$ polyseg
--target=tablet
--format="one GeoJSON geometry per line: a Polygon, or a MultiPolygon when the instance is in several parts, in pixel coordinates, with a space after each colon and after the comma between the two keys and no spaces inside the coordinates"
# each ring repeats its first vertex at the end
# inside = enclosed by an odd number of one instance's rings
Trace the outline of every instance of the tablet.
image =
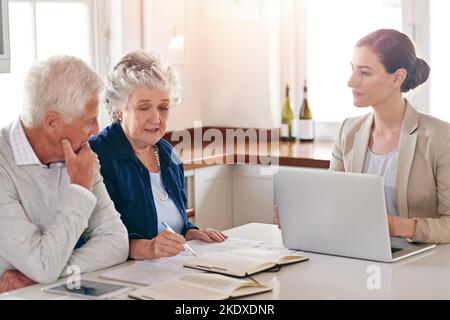
{"type": "Polygon", "coordinates": [[[93,281],[81,280],[80,282],[80,286],[72,289],[74,285],[73,283],[67,284],[61,284],[50,287],[44,288],[43,287],[43,291],[62,295],[67,295],[81,298],[90,299],[106,299],[124,294],[126,294],[131,288],[127,286],[93,281]]]}

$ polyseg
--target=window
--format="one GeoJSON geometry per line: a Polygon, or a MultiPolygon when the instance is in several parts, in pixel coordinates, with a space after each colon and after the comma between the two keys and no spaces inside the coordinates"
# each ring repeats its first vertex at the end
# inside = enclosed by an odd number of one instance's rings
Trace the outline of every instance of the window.
{"type": "Polygon", "coordinates": [[[0,0],[0,73],[9,72],[10,67],[9,44],[9,33],[8,10],[8,0],[0,0]]]}
{"type": "Polygon", "coordinates": [[[306,23],[307,73],[309,89],[309,98],[312,108],[315,121],[322,122],[340,122],[345,118],[367,113],[367,109],[357,109],[353,106],[351,91],[346,85],[351,72],[350,65],[354,47],[357,41],[369,32],[382,28],[392,28],[402,30],[402,0],[343,0],[339,1],[331,0],[306,0],[306,23]]]}
{"type": "Polygon", "coordinates": [[[60,1],[20,0],[10,0],[9,5],[11,72],[6,74],[0,74],[0,85],[2,92],[0,127],[5,126],[18,117],[22,108],[23,83],[28,70],[36,60],[41,60],[55,54],[67,54],[79,57],[94,67],[93,10],[93,0],[64,0],[60,1]]]}

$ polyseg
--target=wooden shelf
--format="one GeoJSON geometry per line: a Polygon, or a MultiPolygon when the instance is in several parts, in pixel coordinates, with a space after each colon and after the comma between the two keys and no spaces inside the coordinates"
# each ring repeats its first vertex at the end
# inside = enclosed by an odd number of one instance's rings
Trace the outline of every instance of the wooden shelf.
{"type": "MultiPolygon", "coordinates": [[[[331,155],[333,147],[333,142],[327,141],[316,141],[314,142],[280,142],[278,146],[272,154],[273,159],[278,165],[285,166],[307,167],[316,168],[328,168],[330,163],[331,155]]],[[[206,167],[216,164],[255,164],[251,158],[256,159],[257,164],[261,164],[260,157],[266,157],[272,153],[267,151],[261,152],[259,144],[247,144],[237,145],[234,151],[230,152],[217,153],[210,156],[204,157],[204,151],[208,144],[204,143],[201,148],[192,148],[190,154],[183,154],[183,150],[178,150],[184,163],[185,170],[189,170],[206,167]]]]}
{"type": "Polygon", "coordinates": [[[190,218],[194,218],[195,216],[195,209],[193,208],[188,208],[187,210],[186,208],[187,217],[190,218]]]}

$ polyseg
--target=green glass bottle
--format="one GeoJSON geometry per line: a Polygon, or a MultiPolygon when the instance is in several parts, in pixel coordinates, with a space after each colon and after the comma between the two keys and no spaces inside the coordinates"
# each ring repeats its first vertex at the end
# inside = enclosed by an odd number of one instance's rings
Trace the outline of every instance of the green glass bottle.
{"type": "Polygon", "coordinates": [[[304,96],[302,105],[300,110],[299,117],[299,121],[298,125],[299,127],[298,131],[299,135],[299,141],[314,141],[314,125],[312,113],[311,109],[309,105],[308,96],[307,82],[305,79],[304,86],[304,96]]]}
{"type": "Polygon", "coordinates": [[[289,94],[290,90],[288,85],[286,85],[286,94],[285,101],[283,106],[282,113],[281,130],[280,137],[282,141],[291,141],[295,140],[295,138],[292,133],[293,133],[292,126],[292,121],[294,118],[294,114],[291,107],[289,94]]]}

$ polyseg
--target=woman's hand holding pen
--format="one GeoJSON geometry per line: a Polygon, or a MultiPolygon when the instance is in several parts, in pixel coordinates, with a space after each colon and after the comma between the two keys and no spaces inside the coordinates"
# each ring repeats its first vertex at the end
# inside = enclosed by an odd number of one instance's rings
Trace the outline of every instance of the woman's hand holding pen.
{"type": "Polygon", "coordinates": [[[181,235],[172,233],[164,229],[159,235],[154,238],[150,240],[130,240],[130,257],[137,260],[152,259],[157,259],[157,258],[174,256],[181,252],[185,250],[183,246],[186,242],[185,238],[181,235]]]}
{"type": "MultiPolygon", "coordinates": [[[[223,242],[229,237],[219,231],[212,229],[203,229],[205,230],[192,229],[188,230],[184,237],[170,230],[172,229],[166,227],[167,229],[163,231],[156,237],[150,240],[142,240],[138,239],[134,240],[130,240],[130,257],[137,260],[152,259],[157,259],[157,258],[174,256],[185,250],[186,241],[198,239],[208,242],[223,242]]],[[[191,254],[195,255],[191,248],[191,254]]]]}
{"type": "Polygon", "coordinates": [[[171,232],[166,230],[164,230],[156,237],[150,240],[148,251],[152,259],[164,257],[174,256],[181,252],[185,250],[183,246],[186,242],[183,236],[171,232]]]}

